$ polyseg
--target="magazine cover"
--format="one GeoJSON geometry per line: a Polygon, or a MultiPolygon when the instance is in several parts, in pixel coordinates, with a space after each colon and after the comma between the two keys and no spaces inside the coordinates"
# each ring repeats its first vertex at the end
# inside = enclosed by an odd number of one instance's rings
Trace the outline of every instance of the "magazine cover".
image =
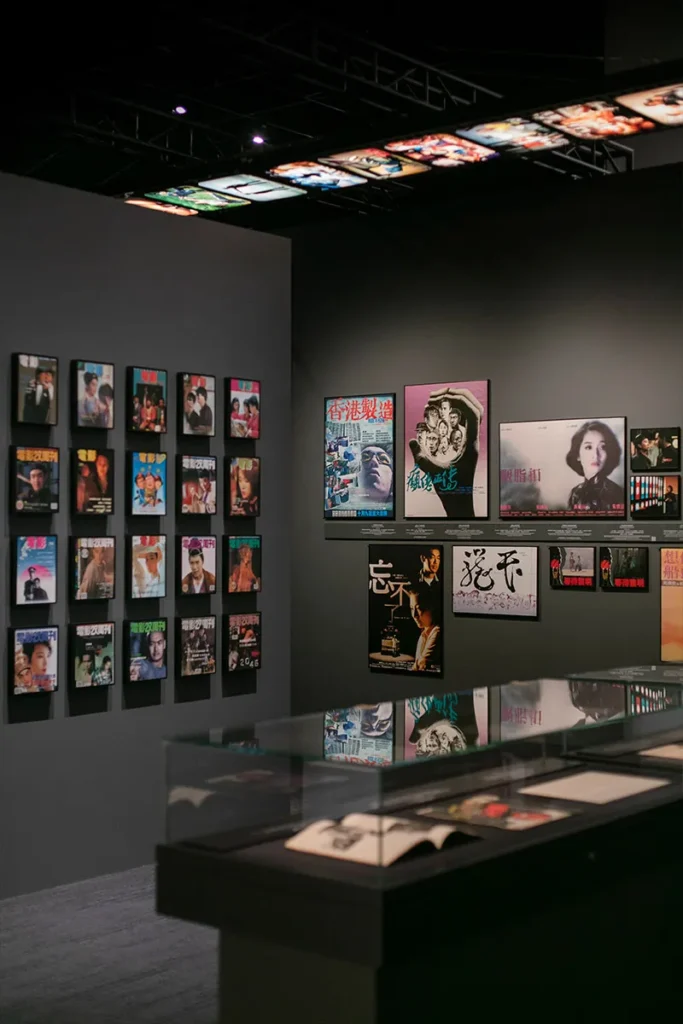
{"type": "Polygon", "coordinates": [[[261,612],[230,615],[228,619],[228,672],[244,671],[261,668],[261,612]]]}
{"type": "Polygon", "coordinates": [[[74,469],[72,477],[74,490],[74,512],[83,515],[111,515],[114,510],[114,450],[107,448],[78,448],[74,454],[74,469]]]}
{"type": "Polygon", "coordinates": [[[57,601],[57,538],[54,534],[46,536],[20,536],[15,538],[16,554],[15,578],[16,582],[15,601],[17,605],[51,604],[57,601]]]}
{"type": "Polygon", "coordinates": [[[165,370],[136,367],[129,367],[127,395],[127,430],[135,432],[167,433],[167,423],[168,407],[167,374],[165,370]]]}
{"type": "Polygon", "coordinates": [[[115,646],[114,641],[115,631],[114,622],[71,625],[71,662],[73,674],[71,684],[77,688],[114,685],[115,646]]]}
{"type": "Polygon", "coordinates": [[[259,381],[236,378],[229,378],[229,436],[233,438],[243,438],[260,439],[260,428],[261,400],[259,381]]]}
{"type": "Polygon", "coordinates": [[[178,476],[179,504],[181,515],[211,515],[216,513],[217,473],[217,459],[213,456],[200,456],[180,455],[178,459],[178,476]]]}
{"type": "Polygon", "coordinates": [[[58,687],[57,667],[58,663],[58,627],[46,626],[35,628],[10,629],[11,649],[13,653],[13,691],[15,695],[55,691],[58,687]]]}
{"type": "Polygon", "coordinates": [[[11,449],[12,466],[11,481],[11,509],[23,514],[49,514],[59,510],[59,448],[16,446],[11,449]]]}
{"type": "Polygon", "coordinates": [[[183,617],[179,619],[178,653],[180,664],[180,675],[184,677],[196,675],[206,675],[213,674],[216,669],[216,616],[211,615],[198,617],[183,617]]]}
{"type": "Polygon", "coordinates": [[[464,519],[488,517],[488,464],[489,430],[488,422],[489,382],[484,380],[406,386],[405,391],[404,449],[405,483],[405,517],[464,519]]]}
{"type": "Polygon", "coordinates": [[[230,459],[229,496],[229,515],[234,516],[244,516],[251,517],[260,515],[260,459],[253,457],[241,457],[230,459]]]}
{"type": "Polygon", "coordinates": [[[76,600],[104,600],[113,599],[115,595],[115,547],[116,541],[114,537],[77,537],[73,539],[75,568],[74,587],[74,596],[76,600]]]}
{"type": "Polygon", "coordinates": [[[387,765],[393,763],[394,717],[394,708],[391,702],[373,704],[357,705],[353,707],[324,712],[324,759],[366,765],[387,765]]]}
{"type": "Polygon", "coordinates": [[[162,452],[130,452],[129,457],[129,477],[131,489],[131,501],[130,510],[132,515],[150,515],[159,516],[167,514],[167,454],[162,452]]]}
{"type": "Polygon", "coordinates": [[[150,598],[161,598],[166,596],[166,535],[133,535],[130,540],[131,597],[135,599],[150,598]]]}
{"type": "Polygon", "coordinates": [[[242,593],[257,592],[261,590],[261,537],[257,535],[249,536],[231,536],[227,537],[228,545],[228,593],[242,593]]]}
{"type": "Polygon", "coordinates": [[[209,375],[186,373],[179,374],[181,413],[180,419],[182,435],[193,436],[215,436],[216,401],[216,377],[209,375]]]}
{"type": "Polygon", "coordinates": [[[168,624],[165,618],[142,620],[130,620],[125,624],[127,643],[126,649],[128,681],[144,681],[167,678],[167,652],[168,624]]]}
{"type": "Polygon", "coordinates": [[[376,670],[440,675],[443,669],[442,652],[443,592],[443,548],[439,545],[374,544],[369,546],[369,669],[376,670]]]}
{"type": "Polygon", "coordinates": [[[85,428],[113,429],[114,425],[114,364],[93,362],[79,360],[74,362],[75,388],[76,403],[75,410],[75,426],[85,428]]]}
{"type": "Polygon", "coordinates": [[[13,400],[16,411],[16,421],[21,424],[31,424],[52,426],[58,422],[58,360],[53,357],[21,353],[14,356],[13,400]]]}
{"type": "Polygon", "coordinates": [[[324,518],[378,518],[393,519],[395,512],[395,396],[391,394],[325,398],[324,451],[324,518]]]}
{"type": "Polygon", "coordinates": [[[211,594],[216,592],[217,567],[216,563],[217,547],[216,537],[212,535],[208,536],[186,535],[178,538],[179,553],[178,562],[179,590],[180,594],[187,596],[202,594],[211,594]]]}

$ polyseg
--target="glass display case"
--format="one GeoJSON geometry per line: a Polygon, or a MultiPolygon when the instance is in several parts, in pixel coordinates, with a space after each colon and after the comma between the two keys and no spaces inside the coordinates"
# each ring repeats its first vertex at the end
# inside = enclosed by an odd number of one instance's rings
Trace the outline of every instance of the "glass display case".
{"type": "Polygon", "coordinates": [[[451,849],[450,867],[522,845],[573,833],[607,817],[623,816],[647,802],[661,803],[681,798],[683,779],[683,689],[672,685],[577,679],[540,679],[466,691],[412,696],[393,702],[371,703],[257,724],[242,731],[219,728],[166,741],[167,842],[211,854],[235,855],[266,868],[307,873],[364,871],[371,886],[415,860],[435,862],[451,849]]]}

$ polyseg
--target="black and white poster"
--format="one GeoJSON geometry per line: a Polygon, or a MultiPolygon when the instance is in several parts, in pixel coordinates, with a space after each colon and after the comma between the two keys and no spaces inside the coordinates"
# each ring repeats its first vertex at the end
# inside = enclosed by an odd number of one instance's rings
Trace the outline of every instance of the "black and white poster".
{"type": "Polygon", "coordinates": [[[453,613],[460,615],[493,616],[538,618],[538,548],[526,546],[482,545],[455,545],[453,549],[453,613]]]}

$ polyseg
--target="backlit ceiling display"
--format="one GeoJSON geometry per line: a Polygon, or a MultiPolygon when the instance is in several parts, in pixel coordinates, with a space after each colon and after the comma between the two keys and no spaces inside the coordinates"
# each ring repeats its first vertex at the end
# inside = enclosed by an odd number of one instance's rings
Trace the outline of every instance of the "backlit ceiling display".
{"type": "Polygon", "coordinates": [[[147,209],[161,212],[183,216],[193,216],[197,215],[198,210],[184,208],[179,206],[171,205],[168,203],[163,203],[141,198],[130,198],[125,200],[126,204],[133,205],[147,209]]]}
{"type": "Polygon", "coordinates": [[[248,200],[219,194],[191,185],[173,187],[162,191],[146,193],[146,198],[190,209],[199,212],[208,213],[248,204],[248,200]]]}
{"type": "Polygon", "coordinates": [[[324,163],[333,165],[351,173],[355,172],[369,178],[381,180],[406,176],[424,172],[430,170],[426,166],[414,162],[401,155],[378,148],[365,148],[331,155],[322,159],[324,163]]]}
{"type": "Polygon", "coordinates": [[[430,134],[386,143],[385,149],[392,153],[402,154],[413,160],[443,168],[452,168],[488,160],[499,155],[496,151],[451,134],[430,134]]]}
{"type": "Polygon", "coordinates": [[[597,140],[614,136],[630,136],[655,127],[653,121],[640,116],[634,116],[621,112],[617,106],[607,101],[597,100],[589,102],[565,106],[552,110],[547,110],[534,113],[533,117],[543,124],[583,140],[597,140]]]}
{"type": "Polygon", "coordinates": [[[520,117],[514,117],[499,121],[479,124],[467,129],[458,130],[458,135],[478,144],[515,153],[553,149],[568,145],[569,141],[559,133],[520,117]]]}
{"type": "Polygon", "coordinates": [[[272,181],[250,174],[240,173],[199,182],[199,185],[220,193],[255,202],[267,202],[299,196],[306,194],[304,190],[280,182],[272,181]]]}
{"type": "Polygon", "coordinates": [[[617,102],[643,116],[665,126],[677,126],[683,124],[683,83],[627,94],[617,97],[617,102]]]}
{"type": "Polygon", "coordinates": [[[325,190],[335,190],[365,183],[365,178],[356,175],[339,168],[335,168],[313,161],[297,161],[282,164],[270,169],[267,173],[275,177],[283,178],[298,185],[325,190]]]}

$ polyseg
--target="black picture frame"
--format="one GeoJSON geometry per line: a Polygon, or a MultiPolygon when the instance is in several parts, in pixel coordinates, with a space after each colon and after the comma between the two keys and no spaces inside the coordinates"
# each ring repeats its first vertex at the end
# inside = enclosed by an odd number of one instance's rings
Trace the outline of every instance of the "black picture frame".
{"type": "Polygon", "coordinates": [[[224,438],[228,441],[260,441],[263,434],[262,401],[263,390],[261,380],[250,377],[242,377],[234,375],[224,378],[224,407],[225,413],[224,438]],[[232,433],[233,425],[232,414],[233,392],[232,381],[243,381],[258,385],[258,391],[251,389],[247,392],[253,397],[257,397],[259,418],[258,435],[232,433]]]}
{"type": "Polygon", "coordinates": [[[175,640],[176,662],[176,677],[183,679],[199,679],[216,674],[217,670],[217,646],[218,634],[217,617],[214,613],[205,615],[185,615],[176,617],[176,635],[175,640]],[[213,651],[213,669],[208,672],[183,672],[184,643],[183,636],[183,623],[201,620],[212,620],[214,634],[213,651]]]}
{"type": "Polygon", "coordinates": [[[13,698],[24,696],[45,696],[57,692],[60,682],[59,661],[60,639],[60,629],[58,625],[46,624],[48,625],[21,627],[11,625],[8,629],[8,683],[10,694],[13,698]],[[56,651],[52,652],[56,655],[54,660],[55,672],[55,685],[51,688],[28,693],[17,694],[15,687],[15,675],[16,665],[15,650],[17,642],[17,635],[25,633],[32,633],[36,634],[55,633],[55,638],[49,637],[44,640],[37,638],[22,641],[35,644],[56,642],[56,651]]]}
{"type": "Polygon", "coordinates": [[[68,664],[67,687],[74,690],[105,690],[109,687],[114,686],[116,681],[116,623],[112,620],[93,623],[70,623],[68,629],[68,664]],[[78,686],[76,681],[75,668],[75,659],[77,655],[77,643],[79,639],[78,630],[98,627],[111,626],[112,668],[112,680],[107,683],[92,683],[87,686],[78,686]]]}
{"type": "Polygon", "coordinates": [[[11,583],[12,605],[17,608],[28,608],[49,606],[57,603],[58,597],[59,573],[59,540],[57,534],[28,534],[26,535],[16,535],[11,538],[11,583]],[[47,540],[54,541],[54,600],[41,600],[21,601],[17,600],[19,579],[18,552],[20,542],[29,538],[41,538],[47,540]]]}
{"type": "Polygon", "coordinates": [[[167,597],[168,591],[168,541],[167,534],[144,534],[140,533],[129,535],[126,539],[126,595],[128,599],[137,601],[160,600],[167,597]],[[158,541],[162,541],[162,562],[165,563],[163,577],[163,593],[147,594],[136,594],[134,588],[134,578],[133,561],[136,538],[154,538],[158,541]]]}
{"type": "MultiPolygon", "coordinates": [[[[116,454],[114,448],[95,448],[89,445],[84,445],[71,450],[71,472],[70,493],[71,497],[70,506],[73,515],[88,519],[98,520],[115,513],[116,509],[116,454]],[[109,476],[111,483],[109,488],[110,494],[101,498],[102,502],[111,501],[111,508],[99,511],[79,509],[78,491],[81,465],[90,462],[96,467],[97,459],[100,455],[105,455],[109,464],[109,476]],[[82,453],[96,453],[95,460],[82,458],[82,453]]],[[[96,495],[88,500],[97,501],[96,495]]]]}
{"type": "Polygon", "coordinates": [[[10,514],[24,516],[40,516],[51,515],[59,511],[61,486],[61,456],[59,447],[44,445],[11,445],[9,452],[10,479],[9,484],[9,508],[10,514]],[[18,468],[20,461],[37,466],[42,462],[56,464],[58,468],[57,477],[57,494],[50,496],[48,508],[48,496],[45,496],[44,507],[24,501],[20,496],[20,492],[17,485],[18,473],[18,468]],[[57,452],[56,459],[41,459],[39,453],[57,452]],[[18,457],[22,453],[33,453],[35,457],[28,459],[18,457]]]}
{"type": "Polygon", "coordinates": [[[258,456],[226,456],[225,489],[225,497],[226,517],[237,520],[258,518],[261,514],[262,474],[262,459],[258,456]],[[237,472],[246,467],[240,467],[239,463],[248,459],[251,463],[258,463],[258,487],[256,511],[242,512],[234,512],[231,496],[231,487],[233,464],[237,472]]]}
{"type": "MultiPolygon", "coordinates": [[[[516,521],[620,521],[628,518],[627,488],[627,457],[628,433],[626,416],[605,416],[600,418],[587,419],[579,417],[561,417],[536,420],[505,421],[498,424],[499,432],[498,466],[499,490],[498,517],[502,522],[516,521]],[[623,448],[617,465],[621,465],[623,473],[623,484],[622,488],[610,481],[620,492],[619,496],[622,510],[619,514],[599,514],[571,513],[569,509],[549,510],[548,514],[515,510],[508,511],[503,505],[503,451],[502,434],[504,428],[540,424],[551,424],[581,422],[575,434],[585,426],[600,423],[607,427],[606,420],[620,420],[623,424],[623,448]]],[[[561,452],[559,464],[568,458],[569,452],[561,452]]],[[[505,471],[516,471],[516,467],[506,467],[505,471]]],[[[536,482],[524,480],[524,485],[536,482]]],[[[516,483],[518,481],[505,481],[505,483],[516,483]]],[[[609,478],[610,472],[605,476],[609,478]]]]}
{"type": "Polygon", "coordinates": [[[48,429],[59,424],[59,381],[60,375],[59,360],[56,356],[40,355],[36,353],[24,352],[14,352],[12,356],[12,379],[11,383],[12,399],[11,405],[13,424],[21,426],[29,425],[48,429]],[[22,358],[38,360],[37,366],[26,369],[38,372],[42,360],[46,371],[52,372],[54,379],[54,417],[49,420],[41,419],[36,412],[36,417],[25,417],[26,408],[24,399],[23,407],[20,398],[23,386],[21,380],[22,358]],[[54,364],[48,367],[47,363],[54,364]]]}
{"type": "MultiPolygon", "coordinates": [[[[104,431],[115,428],[116,420],[116,398],[115,375],[115,364],[101,360],[73,359],[71,363],[70,375],[71,395],[71,425],[74,430],[86,430],[104,431]],[[86,423],[80,422],[78,405],[79,401],[79,373],[92,373],[99,369],[99,377],[103,376],[105,367],[111,370],[111,383],[107,380],[100,384],[100,389],[106,385],[112,391],[111,412],[111,422],[107,424],[99,423],[86,423]]],[[[98,396],[101,397],[98,390],[98,396]]]]}
{"type": "MultiPolygon", "coordinates": [[[[94,602],[99,603],[116,599],[117,571],[116,561],[117,543],[116,536],[97,535],[80,536],[74,535],[70,537],[69,552],[70,556],[69,597],[73,603],[89,605],[94,602]],[[82,541],[101,541],[99,540],[110,541],[114,543],[99,546],[111,549],[112,553],[111,561],[114,569],[114,577],[112,593],[98,596],[79,598],[78,594],[82,585],[82,578],[79,582],[79,549],[84,546],[82,541]]],[[[93,549],[99,545],[94,544],[84,545],[93,549]]]]}
{"type": "Polygon", "coordinates": [[[179,453],[176,457],[176,513],[184,521],[192,522],[197,517],[196,522],[207,518],[218,513],[218,492],[219,488],[218,477],[218,458],[213,455],[191,455],[187,453],[179,453]],[[196,470],[198,482],[202,475],[202,468],[208,468],[200,465],[196,467],[183,465],[185,459],[192,459],[198,463],[211,462],[214,479],[214,502],[215,508],[211,511],[185,511],[183,503],[184,473],[196,470]]]}
{"type": "MultiPolygon", "coordinates": [[[[168,618],[163,616],[155,616],[137,619],[128,618],[124,620],[123,652],[124,662],[122,678],[124,683],[147,682],[163,681],[169,678],[169,635],[168,618]],[[165,674],[141,679],[138,674],[134,679],[131,675],[131,659],[132,653],[131,626],[135,623],[153,626],[163,622],[163,631],[165,639],[165,674]]],[[[143,635],[147,636],[152,632],[162,632],[151,628],[143,635]]]]}
{"type": "Polygon", "coordinates": [[[261,593],[263,589],[263,543],[261,534],[243,534],[231,533],[224,536],[224,546],[223,569],[225,580],[224,592],[230,596],[241,594],[257,593],[261,593]],[[257,589],[243,590],[230,590],[230,584],[232,572],[231,567],[232,560],[231,555],[232,548],[230,543],[232,540],[245,541],[258,541],[258,545],[252,545],[258,550],[259,558],[259,572],[258,577],[259,585],[257,589]]]}
{"type": "Polygon", "coordinates": [[[336,396],[326,396],[323,400],[322,434],[323,438],[322,466],[323,472],[323,516],[324,520],[365,521],[395,521],[397,500],[396,485],[396,409],[396,392],[383,392],[375,394],[336,396]],[[327,507],[328,500],[332,500],[328,493],[327,430],[328,402],[361,402],[380,398],[391,399],[393,408],[391,430],[392,460],[392,494],[391,509],[372,514],[372,509],[344,509],[343,488],[336,492],[339,497],[339,515],[334,515],[336,507],[327,507]],[[351,516],[350,512],[362,512],[351,516]]]}
{"type": "Polygon", "coordinates": [[[595,546],[581,544],[554,545],[550,545],[548,549],[548,584],[550,589],[555,592],[573,592],[580,591],[595,592],[597,588],[597,559],[595,546]],[[581,571],[577,565],[570,565],[568,573],[563,573],[562,554],[566,549],[573,549],[590,553],[592,573],[590,577],[579,575],[581,571]],[[563,577],[570,581],[581,581],[564,583],[560,582],[563,577]],[[557,559],[558,565],[553,565],[557,559]]]}
{"type": "MultiPolygon", "coordinates": [[[[260,671],[263,667],[263,645],[262,612],[257,610],[250,612],[237,612],[229,613],[224,616],[223,635],[223,647],[225,671],[230,675],[252,671],[260,671]],[[255,618],[257,625],[257,639],[259,650],[258,664],[253,664],[238,666],[231,657],[233,650],[231,632],[234,619],[255,618]],[[235,666],[231,668],[231,659],[235,666]]],[[[239,649],[237,655],[239,659],[239,649]]]]}
{"type": "MultiPolygon", "coordinates": [[[[135,434],[152,436],[169,433],[168,420],[170,408],[169,382],[167,370],[162,368],[148,367],[135,365],[126,367],[126,432],[135,434]],[[154,430],[146,430],[134,425],[134,419],[136,415],[134,404],[134,389],[138,386],[135,378],[136,372],[163,375],[163,381],[150,381],[146,383],[151,387],[163,387],[163,396],[165,415],[162,428],[158,422],[154,430]]],[[[157,403],[157,415],[159,412],[159,407],[157,403]]],[[[142,381],[143,388],[146,382],[142,381]]]]}
{"type": "MultiPolygon", "coordinates": [[[[169,456],[167,452],[157,451],[143,451],[139,449],[126,451],[126,476],[125,487],[127,514],[143,521],[147,518],[161,517],[167,515],[169,511],[169,479],[168,474],[169,456]],[[135,460],[141,456],[153,456],[156,476],[158,467],[163,466],[163,472],[159,474],[161,476],[164,493],[164,501],[161,507],[154,506],[154,510],[150,512],[141,511],[135,507],[135,460]]],[[[139,465],[139,472],[144,475],[144,462],[139,465]]]]}
{"type": "Polygon", "coordinates": [[[209,597],[220,593],[219,586],[219,558],[218,539],[217,535],[213,534],[186,533],[176,536],[176,597],[191,598],[209,597]],[[214,543],[214,563],[215,571],[212,575],[214,576],[214,589],[204,592],[196,592],[192,590],[184,590],[183,585],[185,578],[183,574],[183,562],[182,553],[185,546],[185,539],[196,539],[200,541],[211,539],[214,543]]]}
{"type": "Polygon", "coordinates": [[[646,522],[678,522],[681,517],[681,475],[673,473],[649,473],[632,475],[630,479],[629,502],[630,517],[633,521],[646,522]],[[661,495],[649,494],[645,497],[645,486],[658,488],[661,483],[661,495]],[[639,501],[635,500],[636,487],[644,488],[639,501]],[[672,488],[672,495],[667,506],[668,489],[672,488]],[[637,505],[645,506],[639,509],[637,505]]]}
{"type": "Polygon", "coordinates": [[[631,452],[629,459],[629,468],[632,473],[645,475],[654,474],[676,475],[681,469],[681,426],[676,427],[631,427],[629,433],[631,452]],[[671,454],[667,451],[667,456],[672,460],[666,464],[658,465],[652,465],[646,457],[641,464],[638,452],[638,445],[642,438],[646,438],[649,442],[657,437],[668,439],[671,443],[671,454]],[[678,441],[676,445],[672,444],[674,439],[678,441]],[[633,455],[633,449],[637,451],[633,455]]]}
{"type": "MultiPolygon", "coordinates": [[[[199,438],[216,437],[218,386],[218,380],[214,374],[201,374],[190,371],[178,371],[177,376],[177,436],[181,442],[189,438],[199,438]],[[212,414],[212,420],[211,429],[207,431],[185,430],[186,423],[185,406],[185,394],[186,378],[196,378],[206,381],[213,380],[213,409],[207,402],[205,407],[209,408],[212,414]]],[[[202,384],[190,385],[191,390],[205,386],[202,384]]]]}
{"type": "MultiPolygon", "coordinates": [[[[604,593],[649,593],[650,575],[650,556],[649,547],[644,545],[603,545],[599,546],[598,556],[599,588],[604,593]],[[612,552],[629,550],[635,550],[644,555],[645,574],[644,579],[644,586],[632,586],[630,582],[626,585],[606,585],[606,574],[607,570],[605,563],[609,557],[610,567],[613,562],[612,552]]],[[[628,580],[632,579],[639,580],[641,576],[617,577],[628,580]]]]}

